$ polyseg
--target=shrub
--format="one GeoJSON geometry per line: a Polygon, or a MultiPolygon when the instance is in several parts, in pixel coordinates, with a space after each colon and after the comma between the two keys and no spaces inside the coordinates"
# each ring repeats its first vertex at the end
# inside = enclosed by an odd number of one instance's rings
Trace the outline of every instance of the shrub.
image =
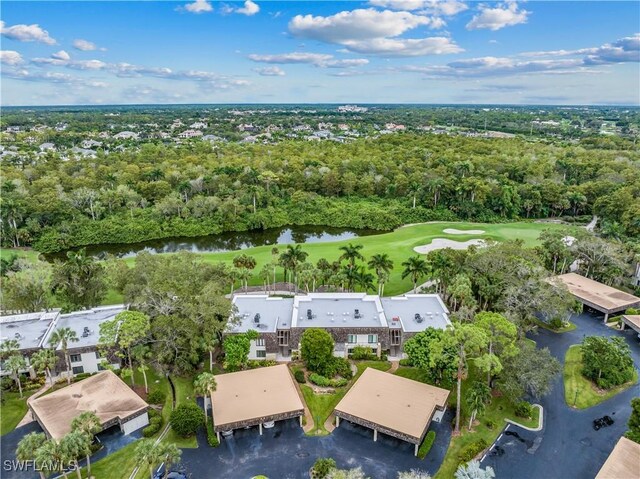
{"type": "Polygon", "coordinates": [[[296,369],[298,370],[295,370],[294,375],[295,380],[299,383],[305,383],[306,381],[304,371],[300,369],[296,369]]]}
{"type": "Polygon", "coordinates": [[[411,367],[413,366],[413,364],[410,358],[404,358],[400,360],[399,363],[400,366],[411,367]]]}
{"type": "Polygon", "coordinates": [[[419,448],[418,453],[418,457],[423,460],[429,452],[435,440],[436,436],[435,431],[429,431],[425,437],[422,443],[419,448]]]}
{"type": "Polygon", "coordinates": [[[150,419],[154,417],[156,417],[160,416],[160,415],[159,411],[153,408],[149,408],[147,412],[150,419]]]}
{"type": "Polygon", "coordinates": [[[326,477],[333,469],[336,469],[336,462],[331,458],[318,458],[314,464],[312,468],[312,474],[315,479],[322,479],[326,477]]]}
{"type": "Polygon", "coordinates": [[[3,390],[11,390],[14,385],[14,381],[11,377],[7,376],[3,376],[0,380],[0,388],[3,390]]]}
{"type": "Polygon", "coordinates": [[[515,413],[517,417],[526,418],[530,418],[532,415],[532,408],[531,404],[525,401],[521,401],[516,404],[515,409],[515,413]]]}
{"type": "Polygon", "coordinates": [[[186,402],[188,403],[181,404],[172,412],[170,417],[172,429],[180,436],[187,437],[195,434],[204,421],[204,411],[194,402],[186,402]]]}
{"type": "Polygon", "coordinates": [[[217,436],[214,431],[213,429],[213,425],[212,423],[208,421],[206,425],[207,429],[207,441],[210,447],[217,447],[219,446],[219,442],[217,436]]]}
{"type": "Polygon", "coordinates": [[[378,359],[376,354],[372,353],[371,349],[367,347],[363,346],[355,346],[352,353],[351,353],[350,357],[355,360],[374,360],[378,359]]]}
{"type": "Polygon", "coordinates": [[[348,380],[343,378],[334,379],[330,379],[316,373],[309,374],[309,379],[312,383],[322,387],[340,387],[345,386],[348,382],[348,380]]]}
{"type": "Polygon", "coordinates": [[[495,421],[491,420],[487,420],[485,423],[486,427],[491,430],[493,430],[497,425],[495,421]]]}
{"type": "Polygon", "coordinates": [[[336,373],[331,370],[334,364],[333,357],[334,342],[330,334],[323,329],[315,328],[307,328],[302,335],[300,343],[300,350],[303,361],[304,360],[308,370],[320,374],[331,377],[336,373]]]}
{"type": "Polygon", "coordinates": [[[166,393],[161,390],[157,389],[150,392],[147,397],[147,402],[151,404],[155,404],[160,405],[165,403],[166,397],[166,393]]]}
{"type": "Polygon", "coordinates": [[[151,425],[157,425],[159,429],[162,425],[163,420],[161,416],[155,416],[149,419],[150,426],[151,425]]]}
{"type": "Polygon", "coordinates": [[[458,454],[458,458],[460,462],[467,462],[471,460],[475,457],[482,451],[488,447],[487,441],[483,439],[479,439],[475,441],[468,444],[462,448],[458,454]]]}
{"type": "Polygon", "coordinates": [[[549,321],[549,326],[553,329],[557,330],[562,328],[564,323],[563,322],[561,318],[555,317],[549,321]]]}
{"type": "Polygon", "coordinates": [[[337,374],[343,378],[347,379],[351,379],[353,376],[351,365],[347,359],[338,357],[333,357],[331,364],[333,374],[327,374],[327,376],[331,377],[337,374]]]}
{"type": "Polygon", "coordinates": [[[261,367],[275,366],[278,363],[274,360],[268,360],[264,359],[266,360],[248,360],[247,363],[247,367],[250,369],[255,369],[261,367]]]}
{"type": "Polygon", "coordinates": [[[623,384],[633,379],[634,373],[633,361],[630,348],[624,339],[620,337],[612,337],[608,338],[596,336],[585,337],[582,343],[581,349],[583,366],[582,373],[585,377],[595,382],[600,388],[609,389],[615,386],[623,384]]]}
{"type": "Polygon", "coordinates": [[[154,435],[160,430],[160,426],[156,424],[151,424],[150,422],[150,425],[144,428],[142,431],[143,436],[146,438],[150,437],[154,435]]]}
{"type": "Polygon", "coordinates": [[[79,373],[75,375],[75,379],[78,380],[84,379],[89,377],[93,374],[89,373],[79,373]]]}

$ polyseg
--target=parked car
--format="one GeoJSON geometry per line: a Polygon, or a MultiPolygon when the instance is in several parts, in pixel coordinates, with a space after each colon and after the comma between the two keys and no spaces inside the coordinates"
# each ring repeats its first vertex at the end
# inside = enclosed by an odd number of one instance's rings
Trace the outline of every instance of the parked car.
{"type": "Polygon", "coordinates": [[[267,429],[272,428],[275,426],[275,421],[271,421],[263,423],[263,427],[267,429]]]}
{"type": "Polygon", "coordinates": [[[226,437],[234,435],[233,434],[233,430],[225,430],[227,431],[222,431],[221,434],[226,437]]]}

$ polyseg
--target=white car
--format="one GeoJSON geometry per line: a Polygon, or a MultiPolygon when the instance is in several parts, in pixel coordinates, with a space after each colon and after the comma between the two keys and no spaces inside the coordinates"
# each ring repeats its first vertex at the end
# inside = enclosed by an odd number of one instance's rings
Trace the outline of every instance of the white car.
{"type": "Polygon", "coordinates": [[[222,436],[228,437],[233,435],[233,430],[225,430],[227,431],[222,431],[222,436]]]}
{"type": "Polygon", "coordinates": [[[266,429],[269,429],[274,427],[275,425],[275,421],[271,421],[263,423],[263,427],[266,429]]]}

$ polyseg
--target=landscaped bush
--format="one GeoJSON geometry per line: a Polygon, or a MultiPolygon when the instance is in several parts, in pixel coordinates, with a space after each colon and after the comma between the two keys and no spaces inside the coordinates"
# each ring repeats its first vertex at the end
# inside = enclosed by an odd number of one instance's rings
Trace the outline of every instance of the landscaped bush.
{"type": "Polygon", "coordinates": [[[143,436],[146,438],[153,436],[160,430],[160,426],[156,423],[157,424],[151,424],[150,422],[150,425],[144,428],[142,431],[143,436]]]}
{"type": "Polygon", "coordinates": [[[204,411],[194,402],[186,402],[188,403],[181,404],[172,412],[170,417],[172,429],[180,436],[184,437],[188,437],[196,433],[196,431],[200,428],[204,421],[204,411]]]}
{"type": "Polygon", "coordinates": [[[156,417],[160,416],[160,412],[157,410],[153,408],[149,408],[147,412],[150,419],[156,417]]]}
{"type": "Polygon", "coordinates": [[[305,383],[306,381],[304,370],[298,369],[294,371],[294,376],[295,380],[299,383],[305,383]]]}
{"type": "Polygon", "coordinates": [[[275,366],[278,363],[274,360],[268,360],[264,359],[266,360],[248,360],[247,363],[247,367],[250,369],[255,369],[261,367],[275,366]]]}
{"type": "Polygon", "coordinates": [[[312,477],[315,479],[322,479],[326,477],[333,469],[336,469],[336,462],[331,458],[318,458],[314,464],[311,470],[312,477]]]}
{"type": "Polygon", "coordinates": [[[561,318],[555,317],[549,321],[549,327],[551,327],[553,329],[557,330],[562,328],[564,324],[561,318]]]}
{"type": "Polygon", "coordinates": [[[411,367],[413,366],[411,359],[407,358],[402,358],[404,359],[400,359],[399,364],[400,366],[411,367]]]}
{"type": "Polygon", "coordinates": [[[418,457],[423,460],[429,452],[435,440],[436,436],[435,431],[429,431],[425,437],[422,443],[419,448],[418,453],[418,457]]]}
{"type": "Polygon", "coordinates": [[[372,353],[371,349],[367,347],[363,346],[355,346],[351,354],[350,353],[350,358],[356,360],[374,360],[378,359],[376,354],[372,353]]]}
{"type": "Polygon", "coordinates": [[[166,394],[163,390],[155,389],[150,392],[147,397],[147,402],[151,404],[155,404],[160,405],[165,403],[166,398],[166,394]]]}
{"type": "Polygon", "coordinates": [[[517,417],[526,418],[531,418],[532,414],[532,408],[531,404],[525,401],[521,401],[516,404],[515,409],[515,413],[517,417]]]}
{"type": "Polygon", "coordinates": [[[208,421],[206,425],[207,429],[207,440],[208,444],[212,447],[217,447],[219,446],[219,442],[216,434],[214,430],[212,422],[208,421]]]}
{"type": "Polygon", "coordinates": [[[623,384],[632,380],[634,376],[634,368],[630,348],[624,339],[620,337],[610,337],[610,338],[595,336],[591,336],[584,339],[581,346],[582,360],[583,365],[582,374],[587,378],[596,383],[597,386],[604,389],[608,389],[623,384]]]}
{"type": "Polygon", "coordinates": [[[347,359],[338,357],[333,357],[331,364],[332,374],[327,374],[327,376],[332,377],[335,375],[338,375],[346,379],[351,379],[353,376],[351,365],[347,359]]]}
{"type": "Polygon", "coordinates": [[[458,458],[460,462],[467,462],[471,460],[475,457],[481,452],[489,446],[486,440],[482,438],[468,444],[460,450],[458,454],[458,458]]]}
{"type": "Polygon", "coordinates": [[[348,380],[343,378],[335,379],[330,379],[316,373],[309,374],[309,379],[312,383],[322,387],[340,387],[345,386],[348,382],[348,380]]]}
{"type": "Polygon", "coordinates": [[[79,380],[87,378],[91,376],[93,374],[89,373],[79,373],[74,376],[76,380],[79,380]]]}
{"type": "Polygon", "coordinates": [[[486,427],[491,430],[495,429],[495,428],[497,425],[495,421],[491,420],[487,420],[485,423],[486,427]]]}

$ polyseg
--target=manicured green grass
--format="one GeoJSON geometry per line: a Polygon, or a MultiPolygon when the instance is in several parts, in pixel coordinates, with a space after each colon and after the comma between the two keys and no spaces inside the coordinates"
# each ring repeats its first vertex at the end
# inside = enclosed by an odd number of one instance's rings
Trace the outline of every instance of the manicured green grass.
{"type": "MultiPolygon", "coordinates": [[[[98,461],[94,463],[92,462],[91,469],[92,475],[98,479],[103,478],[127,479],[136,466],[134,452],[137,442],[134,442],[98,461]]],[[[144,471],[144,475],[138,474],[138,477],[149,477],[148,470],[143,466],[140,472],[144,471]]],[[[83,478],[87,475],[86,466],[82,471],[83,478]]]]}
{"type": "MultiPolygon", "coordinates": [[[[485,376],[476,369],[471,361],[468,377],[462,384],[462,393],[463,401],[460,427],[461,434],[452,438],[443,463],[434,479],[449,479],[453,477],[459,464],[458,457],[459,452],[467,445],[480,439],[484,439],[489,444],[493,443],[506,423],[504,419],[510,419],[528,427],[537,427],[539,412],[537,408],[534,409],[533,417],[529,419],[518,418],[515,414],[515,405],[505,397],[501,396],[492,398],[484,413],[477,417],[479,424],[474,425],[471,431],[468,430],[468,421],[471,411],[468,411],[464,399],[467,389],[476,381],[485,380],[485,376]],[[491,429],[487,424],[493,424],[491,429]]],[[[399,367],[395,374],[406,378],[429,383],[428,379],[424,371],[417,368],[407,367],[399,367]]],[[[449,399],[449,406],[455,412],[456,399],[455,385],[449,399]]]]}
{"type": "Polygon", "coordinates": [[[588,408],[596,405],[612,397],[637,383],[638,379],[638,373],[634,370],[634,377],[632,381],[608,390],[601,390],[592,382],[583,376],[581,372],[583,367],[582,360],[581,345],[573,345],[567,351],[565,356],[564,373],[563,377],[564,383],[565,401],[571,407],[582,409],[588,408]]]}
{"type": "MultiPolygon", "coordinates": [[[[176,407],[188,401],[195,401],[195,398],[193,388],[193,378],[189,377],[180,377],[172,376],[171,379],[174,385],[176,392],[176,407]]],[[[169,442],[173,442],[181,448],[198,448],[197,439],[195,436],[184,438],[178,435],[171,429],[163,441],[169,442]]]]}
{"type": "MultiPolygon", "coordinates": [[[[413,287],[409,278],[401,279],[402,268],[401,263],[414,254],[413,247],[428,244],[435,238],[445,238],[457,241],[465,241],[476,238],[489,239],[499,241],[514,239],[521,239],[528,248],[537,245],[539,235],[543,229],[565,229],[568,235],[573,228],[567,226],[550,223],[521,222],[500,224],[490,224],[459,222],[444,223],[444,222],[413,225],[402,227],[390,233],[356,238],[341,241],[324,243],[311,243],[302,245],[304,251],[309,254],[307,261],[315,263],[322,257],[331,261],[336,260],[341,254],[338,248],[349,243],[363,245],[362,254],[367,258],[376,253],[387,253],[394,263],[394,267],[385,290],[385,295],[393,295],[407,292],[413,287]],[[445,228],[453,228],[461,230],[478,229],[485,231],[482,235],[453,235],[442,233],[445,228]]],[[[272,245],[245,249],[241,251],[256,258],[257,264],[254,272],[260,271],[262,265],[271,261],[272,245]]],[[[219,262],[230,262],[239,251],[216,253],[199,253],[204,261],[212,263],[219,262]]],[[[255,274],[248,284],[255,285],[262,285],[262,280],[255,274]]],[[[126,263],[133,265],[136,258],[128,258],[126,263]]],[[[278,281],[283,281],[281,269],[278,273],[278,281]]],[[[285,247],[280,245],[281,251],[285,247]]]]}
{"type": "Polygon", "coordinates": [[[562,333],[572,331],[576,329],[576,325],[573,323],[569,322],[567,325],[557,329],[552,328],[551,326],[546,323],[542,321],[536,320],[534,320],[537,326],[556,333],[562,333]]]}
{"type": "Polygon", "coordinates": [[[310,386],[302,384],[301,387],[304,399],[314,419],[314,429],[306,433],[309,435],[325,435],[329,433],[323,426],[337,405],[357,378],[363,373],[366,368],[371,367],[383,371],[388,370],[391,366],[390,362],[386,361],[356,361],[357,372],[353,379],[347,386],[339,388],[335,388],[335,393],[327,394],[315,394],[310,386]]]}
{"type": "Polygon", "coordinates": [[[36,391],[33,391],[24,391],[22,399],[20,397],[18,392],[4,392],[3,397],[4,401],[0,408],[0,435],[4,435],[14,430],[18,424],[24,417],[27,412],[28,408],[25,400],[36,391]]]}

